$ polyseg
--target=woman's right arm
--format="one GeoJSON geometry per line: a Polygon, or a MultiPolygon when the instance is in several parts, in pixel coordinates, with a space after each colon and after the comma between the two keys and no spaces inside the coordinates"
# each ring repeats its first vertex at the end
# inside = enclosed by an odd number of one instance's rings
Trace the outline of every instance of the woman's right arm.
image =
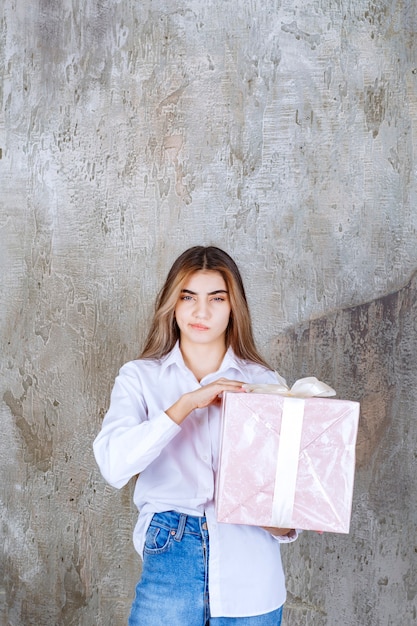
{"type": "Polygon", "coordinates": [[[180,426],[167,416],[163,410],[156,412],[153,416],[148,416],[148,410],[141,387],[141,382],[133,363],[129,363],[122,367],[115,381],[110,400],[110,405],[103,421],[101,430],[93,444],[93,448],[96,461],[105,480],[114,487],[121,488],[135,475],[144,470],[153,460],[157,458],[163,449],[180,431],[180,426]]]}
{"type": "Polygon", "coordinates": [[[168,408],[149,416],[139,378],[131,362],[122,367],[113,387],[109,409],[103,421],[102,428],[95,440],[93,446],[96,461],[105,480],[114,487],[121,488],[135,475],[143,471],[150,463],[156,459],[164,448],[181,430],[181,424],[194,409],[206,407],[211,404],[220,404],[223,391],[242,391],[242,382],[222,378],[188,393],[183,394],[168,408]]]}

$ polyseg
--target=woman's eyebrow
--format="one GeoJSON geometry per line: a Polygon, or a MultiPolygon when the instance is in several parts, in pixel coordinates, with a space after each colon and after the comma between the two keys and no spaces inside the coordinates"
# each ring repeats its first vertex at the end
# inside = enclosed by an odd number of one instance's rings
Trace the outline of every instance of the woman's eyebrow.
{"type": "MultiPolygon", "coordinates": [[[[211,295],[224,294],[228,294],[228,292],[229,291],[220,289],[221,290],[217,290],[210,292],[208,292],[207,295],[211,295]]],[[[183,289],[182,288],[181,293],[186,293],[192,295],[198,295],[198,293],[188,289],[183,289]]]]}

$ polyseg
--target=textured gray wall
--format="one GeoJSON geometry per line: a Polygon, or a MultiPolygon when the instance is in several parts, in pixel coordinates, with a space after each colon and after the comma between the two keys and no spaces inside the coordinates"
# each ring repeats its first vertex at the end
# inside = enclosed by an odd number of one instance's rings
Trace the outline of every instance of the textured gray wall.
{"type": "Polygon", "coordinates": [[[417,355],[417,273],[408,284],[398,291],[377,300],[347,309],[341,309],[287,330],[276,342],[277,359],[292,377],[314,372],[323,380],[331,380],[342,396],[361,401],[361,416],[357,448],[357,469],[350,536],[310,533],[295,545],[285,549],[288,580],[287,624],[376,625],[411,625],[417,622],[416,598],[417,590],[417,483],[416,479],[417,461],[417,392],[416,387],[417,355]]]}
{"type": "Polygon", "coordinates": [[[140,567],[130,543],[133,519],[130,486],[119,493],[103,484],[90,451],[119,365],[138,354],[156,292],[171,261],[183,248],[199,243],[221,245],[235,256],[245,276],[259,347],[289,381],[305,373],[322,375],[342,396],[363,402],[352,530],[349,536],[306,534],[285,552],[289,594],[285,626],[375,626],[412,624],[416,617],[416,335],[416,247],[417,6],[414,0],[142,0],[74,0],[48,1],[2,0],[0,58],[2,114],[0,119],[1,381],[1,475],[2,569],[0,623],[16,626],[123,625],[140,567]]]}

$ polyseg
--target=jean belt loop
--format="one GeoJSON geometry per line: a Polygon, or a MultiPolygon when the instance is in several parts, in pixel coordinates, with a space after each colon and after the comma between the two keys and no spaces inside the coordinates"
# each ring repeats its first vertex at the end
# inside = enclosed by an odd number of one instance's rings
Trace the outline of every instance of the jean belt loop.
{"type": "Polygon", "coordinates": [[[187,519],[187,515],[182,513],[181,513],[179,517],[178,525],[175,537],[174,540],[180,542],[183,536],[186,523],[187,519]]]}

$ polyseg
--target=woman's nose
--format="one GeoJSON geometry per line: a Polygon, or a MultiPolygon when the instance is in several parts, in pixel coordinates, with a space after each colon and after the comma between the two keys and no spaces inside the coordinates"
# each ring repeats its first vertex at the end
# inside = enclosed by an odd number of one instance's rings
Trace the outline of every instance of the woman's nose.
{"type": "Polygon", "coordinates": [[[208,317],[208,307],[207,303],[199,301],[197,301],[194,312],[194,315],[198,318],[204,319],[208,317]]]}

